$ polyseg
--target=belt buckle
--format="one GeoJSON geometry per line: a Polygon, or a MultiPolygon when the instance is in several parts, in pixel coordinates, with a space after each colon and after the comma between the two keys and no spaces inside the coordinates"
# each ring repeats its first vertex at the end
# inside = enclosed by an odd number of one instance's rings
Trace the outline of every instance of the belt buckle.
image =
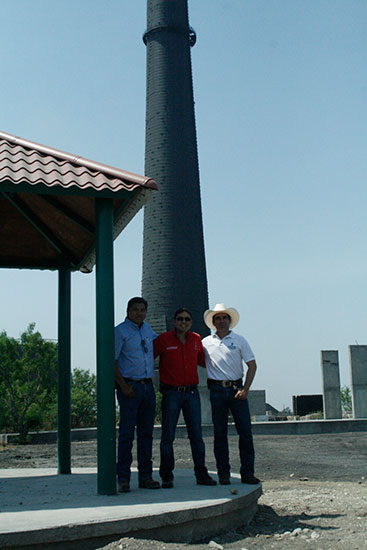
{"type": "Polygon", "coordinates": [[[225,387],[232,387],[233,385],[231,381],[225,380],[222,383],[224,388],[225,387]]]}
{"type": "Polygon", "coordinates": [[[177,391],[181,392],[185,392],[186,391],[186,387],[184,386],[178,386],[177,389],[177,391]]]}

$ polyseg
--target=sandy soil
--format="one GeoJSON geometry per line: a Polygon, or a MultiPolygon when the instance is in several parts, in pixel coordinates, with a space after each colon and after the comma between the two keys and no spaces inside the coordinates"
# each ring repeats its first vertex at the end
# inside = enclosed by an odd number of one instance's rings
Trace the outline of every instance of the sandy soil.
{"type": "MultiPolygon", "coordinates": [[[[255,436],[256,458],[256,473],[263,481],[263,495],[259,501],[259,509],[251,524],[196,544],[181,544],[139,539],[125,538],[103,547],[104,550],[181,550],[185,549],[200,550],[211,548],[230,550],[271,549],[297,550],[301,549],[318,550],[367,550],[367,433],[352,433],[347,434],[292,436],[255,436]]],[[[3,448],[0,453],[0,468],[33,467],[57,467],[56,445],[28,445],[3,448]]],[[[96,466],[96,442],[85,442],[72,444],[72,465],[83,467],[96,466]]],[[[187,439],[178,439],[175,444],[176,468],[192,468],[191,460],[187,453],[187,439]]],[[[237,438],[233,436],[230,440],[232,470],[237,473],[239,467],[237,438]]],[[[205,438],[208,468],[215,471],[211,438],[205,438]]],[[[159,464],[159,442],[154,441],[154,463],[159,464]]]]}

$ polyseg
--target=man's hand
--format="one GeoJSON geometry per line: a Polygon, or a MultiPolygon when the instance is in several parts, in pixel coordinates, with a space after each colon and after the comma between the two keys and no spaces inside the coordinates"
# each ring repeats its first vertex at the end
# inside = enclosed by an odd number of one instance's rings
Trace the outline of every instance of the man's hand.
{"type": "Polygon", "coordinates": [[[123,394],[127,397],[134,398],[135,394],[133,387],[127,383],[120,373],[117,360],[115,362],[115,381],[119,386],[120,387],[123,394]]]}
{"type": "Polygon", "coordinates": [[[118,376],[120,377],[116,377],[116,383],[120,386],[121,390],[125,397],[135,397],[135,395],[134,388],[123,379],[122,376],[118,376]]]}
{"type": "Polygon", "coordinates": [[[122,378],[122,379],[118,381],[118,383],[121,389],[123,394],[127,397],[131,398],[135,397],[135,393],[133,387],[130,385],[122,378]]]}
{"type": "Polygon", "coordinates": [[[238,390],[234,397],[236,398],[234,399],[245,400],[248,396],[248,394],[249,390],[244,388],[240,389],[242,390],[238,390]]]}
{"type": "Polygon", "coordinates": [[[244,382],[244,386],[240,391],[239,389],[235,395],[236,400],[237,399],[244,400],[248,397],[249,389],[254,379],[257,367],[256,362],[255,360],[250,360],[247,364],[248,369],[246,375],[246,377],[244,382]]]}

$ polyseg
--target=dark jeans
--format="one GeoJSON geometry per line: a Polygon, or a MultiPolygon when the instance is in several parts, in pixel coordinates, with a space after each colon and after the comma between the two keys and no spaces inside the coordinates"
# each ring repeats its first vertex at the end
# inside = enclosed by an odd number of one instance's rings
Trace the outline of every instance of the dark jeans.
{"type": "Polygon", "coordinates": [[[154,423],[156,402],[154,388],[152,383],[133,382],[132,385],[135,393],[135,397],[131,398],[124,396],[119,386],[117,389],[117,396],[120,407],[120,420],[118,444],[118,453],[117,472],[118,480],[130,480],[130,469],[132,461],[132,448],[136,426],[137,430],[137,458],[139,477],[139,482],[152,477],[152,438],[154,423]]]}
{"type": "Polygon", "coordinates": [[[231,411],[239,438],[239,449],[241,466],[240,473],[243,476],[254,474],[254,458],[255,458],[249,409],[247,400],[241,400],[233,398],[237,391],[231,387],[227,388],[219,385],[210,385],[210,398],[212,410],[212,416],[214,427],[214,452],[216,460],[217,469],[219,477],[228,477],[230,474],[230,469],[228,443],[228,413],[231,411]]]}
{"type": "Polygon", "coordinates": [[[191,447],[191,451],[194,464],[195,477],[199,478],[207,474],[207,469],[205,465],[205,445],[202,437],[201,420],[201,409],[199,391],[195,389],[187,392],[182,392],[171,390],[163,390],[162,397],[162,431],[160,447],[161,460],[160,467],[160,475],[162,479],[167,480],[173,479],[174,461],[173,443],[175,438],[175,432],[180,412],[182,410],[191,447]]]}

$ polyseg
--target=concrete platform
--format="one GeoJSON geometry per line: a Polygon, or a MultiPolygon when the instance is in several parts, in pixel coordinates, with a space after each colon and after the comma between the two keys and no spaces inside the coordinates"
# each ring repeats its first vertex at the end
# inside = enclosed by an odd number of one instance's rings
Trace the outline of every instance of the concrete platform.
{"type": "MultiPolygon", "coordinates": [[[[125,536],[143,537],[176,542],[192,542],[248,523],[256,512],[258,499],[262,493],[261,484],[253,486],[241,484],[239,475],[233,474],[230,486],[205,487],[197,485],[192,470],[175,470],[175,488],[154,490],[138,489],[136,472],[132,473],[131,492],[112,496],[97,495],[96,468],[75,468],[72,475],[58,475],[54,469],[0,469],[0,548],[66,548],[89,549],[98,547],[125,536]]],[[[156,471],[154,478],[160,479],[156,471]]]]}

